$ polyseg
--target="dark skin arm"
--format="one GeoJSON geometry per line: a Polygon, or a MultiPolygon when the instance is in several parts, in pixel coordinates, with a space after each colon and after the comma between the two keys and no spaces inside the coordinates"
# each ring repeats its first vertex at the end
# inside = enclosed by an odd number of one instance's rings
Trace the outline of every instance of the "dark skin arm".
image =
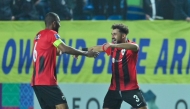
{"type": "Polygon", "coordinates": [[[89,57],[95,57],[100,53],[96,52],[92,51],[93,50],[89,51],[82,51],[69,46],[62,42],[63,43],[59,44],[57,48],[58,48],[57,51],[57,55],[59,55],[63,53],[65,53],[75,55],[81,55],[89,57]]]}
{"type": "Polygon", "coordinates": [[[62,54],[61,50],[57,49],[57,51],[56,55],[59,56],[62,54]]]}

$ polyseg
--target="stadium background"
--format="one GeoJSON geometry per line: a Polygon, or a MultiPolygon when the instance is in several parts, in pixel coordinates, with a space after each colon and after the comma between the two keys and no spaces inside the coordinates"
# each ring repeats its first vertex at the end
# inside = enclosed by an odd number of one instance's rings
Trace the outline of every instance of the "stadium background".
{"type": "MultiPolygon", "coordinates": [[[[62,21],[59,33],[65,43],[76,48],[87,47],[111,41],[111,25],[115,23],[123,23],[127,25],[130,31],[128,36],[130,40],[132,40],[139,44],[140,47],[138,63],[137,62],[138,78],[139,84],[147,102],[149,109],[190,109],[190,90],[189,85],[190,81],[189,77],[190,59],[190,47],[188,42],[190,41],[189,32],[190,27],[189,23],[182,21],[152,21],[154,22],[146,21],[108,21],[62,21]]],[[[0,109],[40,109],[40,108],[32,89],[30,86],[30,82],[32,74],[32,49],[33,39],[38,31],[44,28],[44,23],[41,21],[5,21],[7,22],[0,21],[0,51],[0,67],[1,65],[0,74],[0,109]]],[[[103,52],[96,59],[81,57],[77,60],[73,59],[73,57],[65,54],[57,58],[57,69],[59,85],[66,96],[70,109],[101,109],[104,96],[108,88],[111,77],[110,65],[110,59],[103,52]]],[[[129,105],[123,103],[121,109],[132,109],[129,105]]]]}

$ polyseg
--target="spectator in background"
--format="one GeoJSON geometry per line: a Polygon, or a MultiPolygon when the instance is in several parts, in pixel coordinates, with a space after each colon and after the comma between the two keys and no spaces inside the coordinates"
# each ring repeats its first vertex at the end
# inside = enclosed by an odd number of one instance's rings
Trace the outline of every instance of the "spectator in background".
{"type": "Polygon", "coordinates": [[[85,19],[84,16],[83,7],[84,9],[85,1],[83,0],[76,0],[75,3],[76,4],[73,8],[73,18],[76,20],[84,20],[85,19]]]}
{"type": "Polygon", "coordinates": [[[165,11],[161,10],[163,9],[163,5],[161,4],[161,0],[143,0],[143,8],[145,15],[145,19],[149,20],[153,21],[151,20],[158,19],[163,19],[163,14],[161,13],[165,11]]]}
{"type": "Polygon", "coordinates": [[[0,14],[1,12],[0,16],[0,20],[14,20],[14,17],[12,13],[12,8],[13,0],[0,0],[0,14]]]}
{"type": "MultiPolygon", "coordinates": [[[[94,15],[105,15],[106,9],[107,0],[92,0],[92,3],[94,7],[94,15]]],[[[109,2],[113,2],[111,1],[113,0],[109,1],[109,2]]]]}
{"type": "Polygon", "coordinates": [[[127,3],[126,1],[128,0],[92,0],[92,3],[94,7],[94,15],[105,15],[107,17],[114,15],[120,15],[125,19],[126,19],[127,7],[127,3]]]}
{"type": "Polygon", "coordinates": [[[143,9],[145,14],[145,18],[148,20],[152,20],[157,19],[157,20],[164,19],[173,20],[174,6],[174,1],[172,0],[143,0],[143,9]]]}
{"type": "Polygon", "coordinates": [[[66,3],[69,10],[72,15],[73,15],[73,10],[76,6],[76,1],[78,0],[65,0],[66,3]]]}
{"type": "Polygon", "coordinates": [[[65,0],[49,0],[50,2],[50,7],[51,11],[57,13],[59,16],[61,21],[62,20],[71,20],[72,18],[72,16],[69,10],[69,9],[66,4],[65,0]]]}
{"type": "Polygon", "coordinates": [[[34,7],[35,5],[36,11],[37,11],[39,15],[39,19],[42,20],[44,20],[46,13],[48,13],[50,9],[49,7],[48,0],[35,0],[34,7]]]}
{"type": "Polygon", "coordinates": [[[39,20],[39,16],[34,6],[34,2],[31,0],[14,0],[13,5],[13,13],[15,18],[13,19],[18,20],[39,20]]]}
{"type": "Polygon", "coordinates": [[[121,0],[114,0],[108,1],[110,0],[107,1],[108,5],[107,11],[108,15],[108,16],[113,15],[121,15],[121,9],[120,4],[121,6],[120,2],[121,4],[121,0]]]}
{"type": "Polygon", "coordinates": [[[190,22],[190,0],[170,0],[170,1],[174,7],[174,13],[173,14],[174,20],[185,20],[189,22],[190,22]]]}
{"type": "Polygon", "coordinates": [[[153,11],[151,0],[143,0],[143,9],[145,14],[145,18],[148,20],[151,20],[152,19],[152,15],[153,11]]]}
{"type": "Polygon", "coordinates": [[[163,16],[162,11],[163,13],[162,8],[163,8],[161,2],[163,0],[150,0],[152,1],[153,9],[153,19],[164,19],[163,16]],[[155,9],[155,10],[154,11],[154,9],[155,9]]]}
{"type": "Polygon", "coordinates": [[[127,0],[110,0],[112,1],[108,0],[107,3],[108,4],[107,13],[108,16],[117,15],[123,16],[121,17],[124,19],[126,19],[127,9],[127,0]]]}
{"type": "Polygon", "coordinates": [[[121,5],[121,10],[122,14],[121,15],[123,16],[123,20],[124,20],[128,19],[126,18],[128,9],[128,6],[127,1],[129,0],[121,0],[121,4],[120,7],[121,5]]]}
{"type": "Polygon", "coordinates": [[[158,0],[159,2],[158,1],[159,5],[157,6],[158,10],[157,13],[158,11],[158,15],[162,16],[164,18],[162,19],[173,20],[173,17],[174,9],[173,5],[172,5],[170,0],[158,0]]]}

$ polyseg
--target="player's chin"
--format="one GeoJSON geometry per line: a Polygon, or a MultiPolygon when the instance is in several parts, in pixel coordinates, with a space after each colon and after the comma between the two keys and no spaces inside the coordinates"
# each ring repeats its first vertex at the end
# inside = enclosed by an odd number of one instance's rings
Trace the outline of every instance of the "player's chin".
{"type": "Polygon", "coordinates": [[[112,41],[112,43],[116,44],[117,43],[116,39],[115,41],[112,41]]]}
{"type": "Polygon", "coordinates": [[[122,41],[116,41],[116,43],[122,43],[122,41]]]}

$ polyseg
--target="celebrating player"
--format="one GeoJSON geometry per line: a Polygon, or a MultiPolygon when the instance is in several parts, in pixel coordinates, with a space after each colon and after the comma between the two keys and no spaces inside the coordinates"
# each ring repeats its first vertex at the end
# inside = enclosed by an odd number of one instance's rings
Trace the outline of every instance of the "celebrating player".
{"type": "Polygon", "coordinates": [[[96,46],[88,48],[83,48],[84,51],[93,49],[95,51],[102,52],[106,52],[112,59],[112,74],[111,83],[108,91],[104,99],[103,108],[104,109],[120,109],[122,101],[124,101],[131,105],[133,108],[142,109],[147,109],[146,104],[146,103],[140,90],[138,84],[136,74],[137,76],[136,63],[137,63],[139,46],[135,43],[128,40],[126,41],[127,36],[128,32],[129,32],[127,27],[125,25],[121,24],[115,24],[113,25],[112,26],[112,30],[113,29],[111,34],[112,36],[112,43],[107,43],[103,45],[96,46]]]}
{"type": "Polygon", "coordinates": [[[33,75],[31,83],[40,105],[42,109],[68,109],[68,107],[66,99],[64,95],[60,89],[57,84],[56,67],[56,55],[61,55],[59,54],[65,53],[75,55],[83,55],[89,57],[96,57],[98,54],[98,52],[88,51],[83,51],[75,49],[67,45],[61,40],[59,35],[58,34],[58,30],[60,26],[60,21],[59,17],[56,13],[50,12],[46,15],[45,20],[45,24],[46,28],[38,33],[35,39],[34,38],[33,57],[33,67],[34,65],[33,75]]]}

